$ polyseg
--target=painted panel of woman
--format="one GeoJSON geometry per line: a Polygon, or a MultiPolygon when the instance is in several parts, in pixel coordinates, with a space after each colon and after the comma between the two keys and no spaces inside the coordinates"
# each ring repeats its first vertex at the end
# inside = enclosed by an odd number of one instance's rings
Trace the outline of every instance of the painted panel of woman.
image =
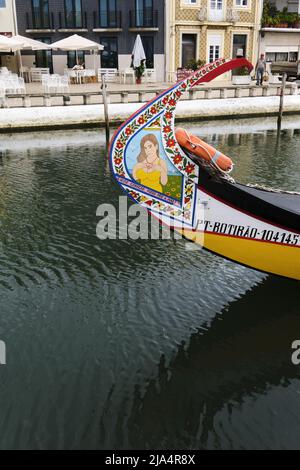
{"type": "Polygon", "coordinates": [[[140,154],[138,155],[137,162],[133,169],[133,177],[143,185],[159,192],[163,192],[163,188],[167,183],[168,179],[166,162],[159,157],[159,144],[155,134],[147,134],[141,139],[140,146],[140,154]]]}

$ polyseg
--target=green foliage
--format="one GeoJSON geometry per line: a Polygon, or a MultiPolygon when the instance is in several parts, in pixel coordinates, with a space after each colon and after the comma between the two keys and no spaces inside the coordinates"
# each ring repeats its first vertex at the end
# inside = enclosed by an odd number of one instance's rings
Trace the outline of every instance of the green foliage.
{"type": "Polygon", "coordinates": [[[188,63],[186,67],[188,69],[194,70],[195,71],[205,65],[205,61],[201,60],[200,59],[196,61],[195,59],[191,59],[188,63]]]}
{"type": "Polygon", "coordinates": [[[262,27],[278,27],[283,26],[294,27],[298,27],[300,20],[300,16],[296,13],[289,13],[287,7],[284,7],[282,11],[277,10],[275,5],[271,4],[269,0],[265,0],[263,9],[262,20],[262,27]]]}
{"type": "Polygon", "coordinates": [[[135,67],[134,69],[136,78],[139,79],[142,77],[145,71],[145,66],[144,61],[142,61],[139,67],[135,67]]]}
{"type": "Polygon", "coordinates": [[[247,68],[248,67],[240,67],[234,70],[234,75],[241,76],[246,76],[250,74],[247,68]]]}

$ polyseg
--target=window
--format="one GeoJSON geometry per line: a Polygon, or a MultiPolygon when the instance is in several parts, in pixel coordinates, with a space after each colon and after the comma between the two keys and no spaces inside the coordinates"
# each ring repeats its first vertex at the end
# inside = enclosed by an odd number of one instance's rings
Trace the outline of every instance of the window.
{"type": "Polygon", "coordinates": [[[221,48],[223,40],[223,36],[220,34],[209,34],[207,39],[208,43],[208,62],[213,62],[218,59],[220,58],[221,52],[221,48]]]}
{"type": "Polygon", "coordinates": [[[209,20],[212,21],[220,21],[224,20],[223,4],[223,0],[210,0],[209,5],[210,6],[209,11],[209,20]]]}
{"type": "Polygon", "coordinates": [[[220,46],[218,45],[210,45],[209,48],[209,61],[210,63],[215,61],[216,60],[220,58],[220,46]]]}
{"type": "Polygon", "coordinates": [[[104,50],[101,53],[101,67],[104,68],[118,68],[118,39],[115,37],[109,37],[105,36],[107,37],[100,37],[100,41],[98,42],[104,46],[104,50]]]}
{"type": "Polygon", "coordinates": [[[117,17],[116,4],[116,0],[100,0],[99,2],[100,20],[100,24],[99,26],[104,28],[107,27],[117,27],[117,17]]]}
{"type": "Polygon", "coordinates": [[[296,62],[298,59],[298,52],[292,51],[294,52],[289,52],[289,61],[292,62],[296,62]]]}
{"type": "Polygon", "coordinates": [[[189,63],[193,60],[196,60],[196,49],[197,35],[195,34],[183,34],[182,37],[182,54],[181,61],[182,67],[186,68],[189,63]]]}
{"type": "MultiPolygon", "coordinates": [[[[270,62],[287,61],[289,60],[289,54],[288,52],[267,52],[266,55],[266,61],[270,62]]],[[[289,53],[291,54],[296,54],[297,56],[297,52],[293,53],[289,53]]],[[[291,59],[290,61],[292,61],[291,59]]]]}
{"type": "MultiPolygon", "coordinates": [[[[46,51],[40,50],[42,51],[36,51],[35,56],[35,63],[36,67],[41,68],[49,68],[51,74],[52,72],[53,74],[53,70],[52,51],[50,50],[44,50],[46,51]]],[[[47,44],[51,44],[51,42],[52,42],[50,38],[39,38],[38,40],[47,44]]]]}
{"type": "Polygon", "coordinates": [[[6,0],[0,0],[0,8],[5,8],[6,6],[6,0]]]}
{"type": "Polygon", "coordinates": [[[216,10],[222,10],[223,5],[223,1],[221,0],[210,0],[210,5],[211,9],[216,10]]]}
{"type": "Polygon", "coordinates": [[[153,26],[153,0],[135,0],[136,16],[136,27],[149,27],[153,26]]]}
{"type": "Polygon", "coordinates": [[[248,7],[249,1],[250,0],[235,0],[235,3],[237,7],[248,7]]]}
{"type": "Polygon", "coordinates": [[[65,0],[65,10],[66,28],[81,28],[82,26],[82,5],[81,0],[65,0]]]}
{"type": "Polygon", "coordinates": [[[145,53],[146,57],[146,68],[154,68],[154,38],[151,36],[143,36],[141,37],[145,53]]]}
{"type": "Polygon", "coordinates": [[[49,28],[50,26],[49,15],[49,4],[48,0],[32,0],[32,7],[33,23],[33,27],[37,29],[49,28]]]}
{"type": "Polygon", "coordinates": [[[197,4],[197,0],[184,0],[184,3],[192,5],[197,4]]]}
{"type": "Polygon", "coordinates": [[[85,63],[85,55],[84,51],[77,51],[77,53],[76,55],[76,51],[68,51],[67,56],[67,66],[68,68],[72,68],[76,65],[84,65],[85,63]]]}

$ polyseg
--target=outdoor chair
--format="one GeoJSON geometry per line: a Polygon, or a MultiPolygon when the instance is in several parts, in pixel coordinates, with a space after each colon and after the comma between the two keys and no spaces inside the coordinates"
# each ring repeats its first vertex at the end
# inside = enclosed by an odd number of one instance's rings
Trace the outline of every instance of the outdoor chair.
{"type": "Polygon", "coordinates": [[[83,75],[85,84],[86,83],[94,83],[96,80],[96,75],[95,70],[91,69],[85,69],[84,71],[84,75],[83,75]]]}
{"type": "Polygon", "coordinates": [[[42,82],[42,75],[49,75],[49,68],[32,68],[30,69],[30,73],[31,81],[34,82],[42,82]]]}
{"type": "Polygon", "coordinates": [[[52,75],[46,75],[42,77],[42,81],[44,92],[45,93],[49,94],[64,93],[69,93],[69,84],[68,77],[66,76],[62,76],[54,74],[52,75]]]}
{"type": "Polygon", "coordinates": [[[118,70],[114,68],[109,68],[105,69],[103,68],[99,68],[98,71],[98,82],[103,82],[102,77],[104,77],[105,81],[108,82],[116,82],[118,79],[118,70]]]}
{"type": "Polygon", "coordinates": [[[156,81],[156,70],[154,69],[146,69],[145,72],[145,79],[147,83],[155,83],[156,81]]]}
{"type": "Polygon", "coordinates": [[[75,71],[71,69],[65,69],[64,72],[64,76],[67,76],[69,84],[73,84],[76,83],[77,79],[77,76],[75,71]]]}
{"type": "Polygon", "coordinates": [[[6,91],[4,86],[1,82],[0,80],[0,105],[1,107],[5,106],[5,99],[6,91]]]}
{"type": "Polygon", "coordinates": [[[120,70],[120,78],[121,84],[123,81],[124,85],[126,82],[126,78],[129,77],[132,81],[133,85],[135,82],[135,77],[134,70],[131,68],[127,68],[123,70],[120,70]]]}
{"type": "Polygon", "coordinates": [[[15,74],[10,74],[10,75],[2,77],[0,75],[0,83],[1,87],[5,89],[5,93],[8,94],[25,94],[26,90],[25,86],[24,79],[19,77],[15,74]]]}
{"type": "Polygon", "coordinates": [[[0,70],[0,74],[4,74],[6,75],[10,74],[10,73],[7,67],[1,67],[0,70]]]}

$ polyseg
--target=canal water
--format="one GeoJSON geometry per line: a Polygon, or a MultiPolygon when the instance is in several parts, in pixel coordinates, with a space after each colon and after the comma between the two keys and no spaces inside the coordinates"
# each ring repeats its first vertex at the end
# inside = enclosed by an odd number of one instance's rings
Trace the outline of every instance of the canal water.
{"type": "MultiPolygon", "coordinates": [[[[72,130],[0,136],[0,339],[6,343],[6,365],[0,365],[0,449],[255,449],[300,448],[300,365],[293,365],[291,343],[300,336],[299,283],[256,272],[200,250],[190,252],[183,241],[161,240],[100,240],[96,237],[97,207],[104,202],[118,206],[120,189],[112,179],[106,158],[103,130],[72,130]]],[[[300,190],[300,121],[286,117],[281,138],[276,140],[275,123],[272,119],[225,122],[195,123],[189,128],[233,158],[236,163],[234,177],[242,182],[258,183],[291,190],[300,190]]]]}

